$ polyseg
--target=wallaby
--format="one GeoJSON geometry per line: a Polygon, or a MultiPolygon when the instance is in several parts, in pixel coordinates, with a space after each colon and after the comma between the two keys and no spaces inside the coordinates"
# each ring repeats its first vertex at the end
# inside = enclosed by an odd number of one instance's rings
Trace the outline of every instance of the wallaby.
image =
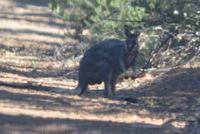
{"type": "Polygon", "coordinates": [[[72,93],[80,95],[84,93],[88,86],[88,85],[93,84],[104,82],[105,89],[104,92],[105,97],[114,97],[115,93],[115,89],[116,81],[119,75],[123,73],[123,72],[126,73],[126,70],[131,66],[135,64],[138,53],[138,44],[137,39],[140,34],[139,32],[131,33],[129,26],[125,26],[124,28],[124,32],[126,36],[126,40],[125,41],[117,39],[107,39],[95,45],[86,51],[83,57],[80,62],[79,71],[79,82],[77,88],[72,93]]]}

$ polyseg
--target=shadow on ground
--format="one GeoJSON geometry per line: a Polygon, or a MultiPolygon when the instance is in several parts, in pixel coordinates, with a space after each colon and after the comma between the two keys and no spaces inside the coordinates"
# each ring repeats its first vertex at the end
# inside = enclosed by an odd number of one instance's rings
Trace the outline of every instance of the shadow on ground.
{"type": "MultiPolygon", "coordinates": [[[[178,68],[172,70],[168,72],[164,75],[147,84],[131,90],[126,90],[122,89],[117,91],[117,96],[131,99],[137,99],[140,106],[145,107],[145,109],[151,111],[152,113],[155,112],[182,113],[183,119],[186,115],[191,112],[191,117],[193,112],[194,112],[200,108],[200,104],[199,100],[200,96],[200,86],[199,82],[200,70],[199,68],[178,68]]],[[[70,95],[71,89],[62,88],[54,86],[44,86],[41,82],[37,84],[37,81],[33,83],[3,82],[3,80],[0,84],[1,86],[5,86],[13,88],[23,89],[27,89],[41,91],[53,92],[62,94],[66,95],[70,95]]],[[[81,97],[85,98],[84,97],[92,99],[100,97],[103,97],[103,90],[92,89],[94,90],[89,90],[81,97]]],[[[32,72],[29,72],[27,77],[32,77],[31,76],[32,72]]],[[[41,74],[36,77],[38,78],[45,76],[41,74]]],[[[45,77],[55,77],[51,75],[45,77]]],[[[3,96],[1,96],[1,99],[5,99],[3,96]]],[[[128,104],[129,102],[127,99],[126,101],[128,104]]],[[[13,73],[11,70],[9,73],[13,73]]],[[[14,94],[9,96],[15,96],[14,94]]],[[[55,76],[58,77],[60,76],[55,76]]]]}
{"type": "Polygon", "coordinates": [[[71,133],[76,134],[74,133],[89,134],[104,134],[102,133],[111,134],[121,134],[125,132],[127,134],[143,134],[147,133],[150,134],[154,134],[155,132],[159,134],[176,134],[176,132],[172,132],[170,133],[166,130],[159,126],[154,126],[146,124],[139,124],[135,123],[131,124],[125,123],[118,123],[102,121],[83,120],[69,119],[61,119],[51,118],[47,119],[43,118],[35,117],[20,115],[17,116],[7,115],[0,114],[1,122],[0,120],[1,125],[1,129],[0,132],[2,132],[5,134],[15,133],[19,132],[22,134],[32,133],[33,134],[43,133],[54,134],[62,134],[71,133]],[[7,124],[7,122],[11,122],[10,125],[12,125],[12,130],[7,129],[10,127],[7,124]],[[143,126],[143,128],[140,126],[145,125],[146,127],[143,126]],[[8,120],[8,119],[12,119],[13,120],[8,120]],[[26,122],[26,124],[23,123],[26,122]]]}

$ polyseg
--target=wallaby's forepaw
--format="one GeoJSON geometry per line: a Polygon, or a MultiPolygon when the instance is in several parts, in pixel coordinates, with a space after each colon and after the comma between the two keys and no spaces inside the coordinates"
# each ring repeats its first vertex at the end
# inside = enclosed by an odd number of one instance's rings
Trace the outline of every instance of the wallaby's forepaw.
{"type": "Polygon", "coordinates": [[[127,75],[126,74],[124,78],[127,79],[130,77],[127,75]]]}
{"type": "Polygon", "coordinates": [[[127,71],[124,71],[124,78],[127,79],[129,78],[129,73],[128,75],[127,71]]]}

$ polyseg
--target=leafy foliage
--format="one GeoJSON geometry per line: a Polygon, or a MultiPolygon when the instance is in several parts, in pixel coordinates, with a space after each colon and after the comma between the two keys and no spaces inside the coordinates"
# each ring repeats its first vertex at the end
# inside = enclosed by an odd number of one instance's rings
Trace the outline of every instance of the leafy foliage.
{"type": "Polygon", "coordinates": [[[89,29],[91,34],[89,41],[88,39],[86,44],[90,44],[89,42],[94,42],[91,37],[94,37],[95,39],[103,37],[111,36],[120,37],[122,36],[121,31],[122,27],[126,24],[130,25],[133,27],[137,27],[139,26],[143,28],[143,33],[147,36],[145,40],[145,45],[141,48],[141,52],[139,61],[138,66],[145,66],[146,63],[150,62],[156,66],[161,66],[158,64],[162,64],[162,66],[169,65],[176,65],[184,63],[188,61],[194,57],[193,55],[198,56],[199,51],[194,50],[199,49],[199,45],[195,45],[199,42],[200,30],[200,0],[94,0],[51,0],[49,5],[55,12],[59,13],[62,17],[68,21],[75,30],[75,35],[81,35],[84,29],[89,29]],[[196,54],[186,54],[191,52],[187,50],[195,51],[196,54]],[[167,36],[163,33],[167,32],[169,34],[167,36]],[[182,34],[183,33],[187,33],[187,37],[182,34]],[[191,40],[195,40],[195,42],[191,43],[190,39],[191,40]],[[182,57],[179,55],[187,55],[182,57]],[[183,38],[188,38],[187,41],[183,38]],[[172,59],[179,59],[177,60],[170,60],[172,59]],[[179,38],[181,35],[182,39],[179,38]],[[155,28],[160,27],[157,29],[155,28]]]}
{"type": "Polygon", "coordinates": [[[84,29],[89,29],[93,32],[91,33],[98,35],[102,35],[102,33],[111,33],[113,34],[120,30],[123,27],[124,23],[128,23],[134,25],[130,22],[133,21],[141,21],[141,20],[145,15],[146,17],[145,8],[144,8],[137,6],[132,6],[130,0],[95,0],[97,1],[91,0],[87,0],[83,1],[77,0],[52,0],[50,4],[51,8],[62,16],[68,21],[72,22],[75,29],[76,29],[77,33],[84,29]],[[64,10],[67,9],[67,11],[64,10]]]}
{"type": "Polygon", "coordinates": [[[197,0],[154,0],[135,0],[131,3],[134,5],[137,5],[145,8],[147,13],[148,13],[148,17],[146,18],[145,19],[146,24],[153,25],[164,25],[167,23],[175,23],[182,24],[184,27],[186,24],[190,24],[196,27],[200,27],[200,23],[199,25],[200,20],[200,16],[199,12],[200,6],[200,2],[197,0]]]}

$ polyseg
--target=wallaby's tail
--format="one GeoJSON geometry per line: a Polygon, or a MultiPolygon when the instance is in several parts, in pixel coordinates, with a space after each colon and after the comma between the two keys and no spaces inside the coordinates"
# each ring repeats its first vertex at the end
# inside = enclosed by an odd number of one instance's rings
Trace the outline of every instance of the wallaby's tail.
{"type": "Polygon", "coordinates": [[[83,91],[82,87],[78,85],[73,91],[72,89],[70,94],[73,95],[80,95],[84,92],[83,91]]]}

